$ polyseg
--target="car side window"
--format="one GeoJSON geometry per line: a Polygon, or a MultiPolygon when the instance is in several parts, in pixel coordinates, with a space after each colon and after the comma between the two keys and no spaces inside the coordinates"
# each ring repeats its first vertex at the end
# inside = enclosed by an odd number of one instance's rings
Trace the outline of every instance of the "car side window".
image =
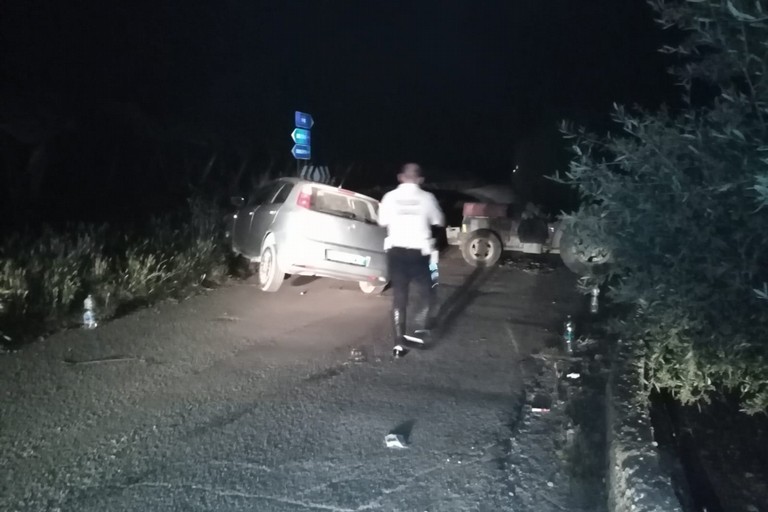
{"type": "Polygon", "coordinates": [[[274,196],[277,191],[277,188],[283,184],[278,182],[274,182],[265,185],[257,189],[252,195],[248,203],[250,207],[264,204],[268,204],[274,196]]]}
{"type": "Polygon", "coordinates": [[[291,183],[285,183],[279,191],[272,201],[272,204],[281,204],[285,202],[290,194],[292,190],[294,185],[291,183]]]}

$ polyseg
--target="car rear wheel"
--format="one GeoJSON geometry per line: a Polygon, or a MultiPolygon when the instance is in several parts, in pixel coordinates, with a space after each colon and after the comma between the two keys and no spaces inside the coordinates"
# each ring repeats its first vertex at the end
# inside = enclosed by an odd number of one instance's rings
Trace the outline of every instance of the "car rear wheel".
{"type": "Polygon", "coordinates": [[[487,230],[478,230],[470,235],[461,246],[462,255],[465,261],[471,265],[477,267],[490,267],[496,265],[501,257],[503,248],[499,237],[491,231],[487,230]]]}
{"type": "Polygon", "coordinates": [[[284,281],[285,275],[279,267],[276,256],[276,250],[274,245],[267,245],[262,251],[258,272],[258,279],[260,290],[268,292],[274,292],[278,291],[284,281]]]}
{"type": "Polygon", "coordinates": [[[365,281],[360,281],[359,286],[362,292],[367,295],[378,295],[382,293],[386,287],[386,284],[382,285],[376,285],[372,283],[365,281]]]}

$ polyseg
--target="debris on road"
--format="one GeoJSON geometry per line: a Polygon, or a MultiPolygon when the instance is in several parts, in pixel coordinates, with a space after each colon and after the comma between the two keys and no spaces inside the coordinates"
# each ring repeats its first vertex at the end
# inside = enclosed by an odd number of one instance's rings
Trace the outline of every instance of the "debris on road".
{"type": "Polygon", "coordinates": [[[231,316],[230,316],[226,313],[224,313],[224,314],[214,319],[217,321],[227,322],[226,321],[232,322],[236,322],[240,320],[239,317],[231,316]]]}
{"type": "Polygon", "coordinates": [[[358,363],[362,363],[367,362],[367,358],[363,350],[357,347],[353,347],[350,352],[350,356],[348,360],[349,362],[358,363]]]}
{"type": "Polygon", "coordinates": [[[551,262],[538,260],[529,256],[516,256],[502,261],[501,266],[505,268],[520,270],[529,274],[536,275],[543,273],[548,273],[552,272],[557,268],[551,262]]]}
{"type": "Polygon", "coordinates": [[[540,393],[536,393],[533,397],[530,403],[531,408],[531,412],[538,413],[547,413],[551,411],[552,405],[552,398],[546,394],[540,393]]]}
{"type": "Polygon", "coordinates": [[[385,443],[388,448],[399,449],[404,449],[409,448],[402,435],[394,434],[388,434],[385,438],[385,443]]]}

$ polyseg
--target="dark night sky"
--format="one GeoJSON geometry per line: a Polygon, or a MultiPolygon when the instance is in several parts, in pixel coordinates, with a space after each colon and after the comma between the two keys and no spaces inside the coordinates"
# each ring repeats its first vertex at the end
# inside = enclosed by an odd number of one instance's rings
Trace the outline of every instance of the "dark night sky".
{"type": "Polygon", "coordinates": [[[6,102],[20,91],[53,95],[60,108],[86,110],[105,100],[133,103],[165,122],[182,122],[262,141],[289,152],[294,109],[311,112],[316,120],[313,136],[315,153],[326,159],[370,161],[399,161],[411,159],[442,167],[481,166],[496,170],[509,169],[515,159],[513,146],[566,115],[585,124],[605,114],[613,101],[655,106],[670,92],[657,49],[660,40],[644,0],[433,0],[403,1],[281,0],[262,2],[254,0],[102,1],[62,1],[6,0],[2,15],[2,72],[6,102]]]}

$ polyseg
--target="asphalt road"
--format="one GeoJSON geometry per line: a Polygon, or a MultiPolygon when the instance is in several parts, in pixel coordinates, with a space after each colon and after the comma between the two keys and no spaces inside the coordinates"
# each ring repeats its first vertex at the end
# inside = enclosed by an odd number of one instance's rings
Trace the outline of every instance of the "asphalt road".
{"type": "Polygon", "coordinates": [[[276,294],[264,294],[248,282],[228,285],[178,303],[166,302],[93,329],[62,332],[19,352],[0,355],[0,511],[311,511],[486,511],[527,510],[515,496],[523,482],[513,482],[508,464],[509,440],[521,410],[524,382],[518,364],[526,355],[557,342],[557,326],[578,304],[573,288],[575,278],[563,268],[536,275],[504,268],[474,272],[453,255],[441,261],[442,334],[430,350],[414,350],[401,360],[391,360],[388,315],[391,296],[365,297],[354,284],[293,278],[276,294]],[[383,439],[392,430],[406,436],[410,448],[399,450],[386,448],[383,439]],[[351,349],[357,349],[362,361],[350,360],[351,349]]]}

